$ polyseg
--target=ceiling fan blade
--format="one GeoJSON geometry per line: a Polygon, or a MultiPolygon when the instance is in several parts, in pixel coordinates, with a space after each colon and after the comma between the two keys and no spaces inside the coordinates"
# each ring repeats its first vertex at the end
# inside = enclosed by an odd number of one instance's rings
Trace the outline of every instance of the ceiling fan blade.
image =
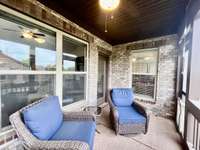
{"type": "Polygon", "coordinates": [[[22,26],[18,26],[19,29],[23,30],[24,28],[22,26]]]}
{"type": "Polygon", "coordinates": [[[18,31],[13,29],[5,28],[0,28],[3,30],[15,32],[20,32],[18,31]]]}
{"type": "Polygon", "coordinates": [[[36,36],[41,36],[45,37],[45,34],[39,33],[32,33],[36,36]]]}
{"type": "Polygon", "coordinates": [[[38,36],[33,34],[32,38],[33,37],[34,38],[38,38],[38,36]]]}

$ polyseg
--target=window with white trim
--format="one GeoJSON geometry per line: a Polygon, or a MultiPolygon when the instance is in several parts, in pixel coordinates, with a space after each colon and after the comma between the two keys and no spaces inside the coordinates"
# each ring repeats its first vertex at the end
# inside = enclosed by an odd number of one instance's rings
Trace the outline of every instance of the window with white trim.
{"type": "Polygon", "coordinates": [[[3,132],[9,124],[9,116],[21,108],[47,95],[57,95],[60,97],[61,105],[65,106],[70,104],[72,105],[80,101],[86,101],[87,91],[86,93],[87,79],[87,43],[49,26],[28,17],[17,13],[12,15],[6,12],[0,11],[0,89],[0,128],[3,132]]]}
{"type": "Polygon", "coordinates": [[[0,18],[0,73],[1,71],[0,79],[0,101],[1,105],[0,122],[0,128],[6,127],[9,123],[9,116],[13,113],[21,108],[46,95],[55,95],[55,81],[56,59],[56,33],[45,29],[15,17],[1,13],[0,18]]]}
{"type": "Polygon", "coordinates": [[[150,101],[155,100],[156,88],[157,69],[157,58],[158,54],[157,50],[144,50],[140,51],[137,51],[133,52],[132,57],[132,86],[136,95],[139,99],[150,101]]]}
{"type": "Polygon", "coordinates": [[[81,101],[86,99],[86,85],[87,65],[87,45],[84,44],[71,39],[66,37],[64,37],[63,40],[63,63],[62,61],[63,67],[63,106],[76,102],[81,101]]]}

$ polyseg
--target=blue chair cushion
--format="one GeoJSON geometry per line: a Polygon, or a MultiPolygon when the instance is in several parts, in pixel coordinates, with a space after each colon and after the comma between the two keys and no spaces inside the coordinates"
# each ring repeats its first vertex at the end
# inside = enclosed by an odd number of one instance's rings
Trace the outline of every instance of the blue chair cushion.
{"type": "Polygon", "coordinates": [[[36,136],[38,139],[43,140],[47,140],[51,138],[61,125],[63,121],[63,114],[59,104],[59,101],[57,96],[51,96],[46,98],[43,101],[27,109],[22,112],[25,124],[32,134],[36,136]]]}
{"type": "Polygon", "coordinates": [[[131,105],[133,102],[134,97],[133,94],[133,90],[130,88],[117,88],[113,89],[111,94],[113,103],[117,106],[119,107],[124,106],[131,106],[131,105]]]}
{"type": "Polygon", "coordinates": [[[120,124],[135,123],[139,123],[143,124],[146,123],[146,118],[135,109],[134,107],[130,106],[128,107],[117,107],[117,108],[119,115],[119,122],[120,124]]]}
{"type": "Polygon", "coordinates": [[[93,148],[93,144],[94,138],[95,133],[96,125],[94,121],[64,121],[61,126],[57,131],[51,138],[50,140],[73,140],[82,141],[88,143],[90,147],[90,150],[94,149],[93,148]]]}

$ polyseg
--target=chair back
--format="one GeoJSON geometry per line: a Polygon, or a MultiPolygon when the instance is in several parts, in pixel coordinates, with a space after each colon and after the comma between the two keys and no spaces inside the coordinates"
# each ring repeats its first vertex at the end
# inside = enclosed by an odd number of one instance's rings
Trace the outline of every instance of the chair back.
{"type": "Polygon", "coordinates": [[[41,140],[49,140],[55,133],[61,125],[63,121],[63,113],[60,107],[59,101],[57,96],[48,96],[50,97],[45,97],[44,100],[37,104],[27,109],[22,112],[24,121],[25,124],[32,134],[41,140]]]}
{"type": "Polygon", "coordinates": [[[128,106],[132,105],[134,98],[133,89],[131,88],[114,88],[113,90],[112,88],[111,95],[112,102],[113,102],[115,106],[119,107],[128,106]]]}
{"type": "Polygon", "coordinates": [[[30,149],[33,146],[32,143],[37,143],[38,141],[38,139],[33,135],[32,134],[29,130],[24,123],[22,115],[22,112],[27,109],[41,102],[42,101],[44,100],[42,99],[24,107],[18,111],[12,114],[9,118],[10,122],[18,137],[18,138],[26,149],[30,149]]]}

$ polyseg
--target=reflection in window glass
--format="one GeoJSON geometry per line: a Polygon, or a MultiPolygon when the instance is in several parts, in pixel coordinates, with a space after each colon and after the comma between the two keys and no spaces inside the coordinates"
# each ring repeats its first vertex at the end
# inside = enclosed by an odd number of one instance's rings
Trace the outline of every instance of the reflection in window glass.
{"type": "Polygon", "coordinates": [[[1,40],[0,38],[0,68],[1,70],[16,69],[25,70],[29,70],[29,52],[30,46],[24,44],[16,43],[16,42],[1,40]]]}
{"type": "Polygon", "coordinates": [[[63,40],[63,70],[66,71],[86,71],[86,50],[87,46],[86,45],[74,40],[70,39],[66,37],[64,37],[63,40]]]}
{"type": "Polygon", "coordinates": [[[36,48],[36,62],[37,70],[55,70],[56,68],[56,52],[54,51],[42,48],[36,48]]]}
{"type": "Polygon", "coordinates": [[[64,75],[63,78],[63,106],[76,102],[83,100],[85,100],[85,85],[86,75],[64,75]]]}
{"type": "Polygon", "coordinates": [[[1,118],[0,122],[1,128],[6,126],[9,125],[9,116],[21,108],[45,96],[50,95],[54,95],[55,93],[55,76],[53,75],[1,75],[0,78],[0,92],[1,112],[1,118]]]}
{"type": "Polygon", "coordinates": [[[98,65],[98,80],[97,84],[98,82],[97,87],[97,98],[101,98],[104,97],[105,85],[105,76],[106,68],[105,64],[106,66],[106,61],[104,57],[100,55],[99,54],[98,65]]]}
{"type": "Polygon", "coordinates": [[[64,65],[63,63],[64,67],[64,70],[70,71],[74,71],[75,69],[75,61],[65,60],[63,61],[64,65]]]}
{"type": "Polygon", "coordinates": [[[132,62],[132,87],[134,88],[134,92],[140,97],[144,99],[143,100],[147,99],[148,100],[154,100],[155,98],[156,79],[157,71],[157,54],[158,54],[156,50],[147,50],[149,51],[145,51],[137,52],[133,53],[132,62]]]}
{"type": "Polygon", "coordinates": [[[144,52],[135,52],[133,55],[132,61],[133,65],[132,69],[133,73],[144,74],[156,74],[157,70],[157,51],[146,51],[144,52]]]}
{"type": "Polygon", "coordinates": [[[9,17],[6,17],[2,15],[0,19],[0,70],[55,70],[56,60],[56,55],[55,51],[56,47],[55,33],[50,31],[44,30],[45,29],[38,26],[37,26],[15,18],[9,19],[9,17]],[[11,21],[16,20],[13,22],[11,21]]]}

